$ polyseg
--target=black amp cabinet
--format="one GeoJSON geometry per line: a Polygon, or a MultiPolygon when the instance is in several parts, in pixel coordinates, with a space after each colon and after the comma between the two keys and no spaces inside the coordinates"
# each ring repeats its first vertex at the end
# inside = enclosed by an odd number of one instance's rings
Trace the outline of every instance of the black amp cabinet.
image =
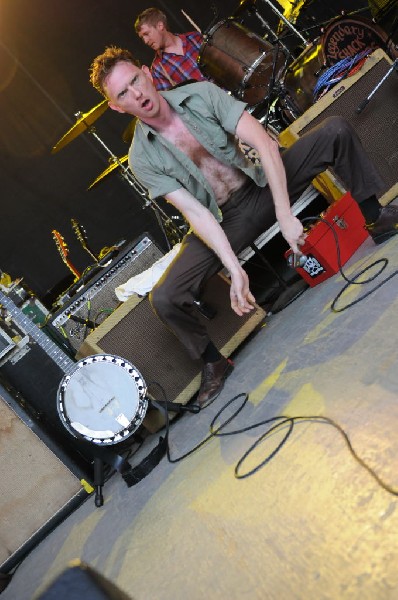
{"type": "Polygon", "coordinates": [[[73,351],[77,352],[85,339],[95,327],[102,323],[119,304],[114,289],[124,283],[130,278],[150,268],[163,254],[147,234],[143,234],[140,238],[126,245],[112,261],[97,272],[95,276],[91,278],[87,284],[76,284],[75,292],[65,296],[63,306],[55,312],[49,320],[49,324],[68,341],[73,351]]]}

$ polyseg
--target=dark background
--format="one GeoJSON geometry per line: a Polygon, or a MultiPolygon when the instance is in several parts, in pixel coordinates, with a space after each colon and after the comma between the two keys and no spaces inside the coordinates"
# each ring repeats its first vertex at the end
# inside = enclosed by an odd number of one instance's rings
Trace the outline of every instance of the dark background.
{"type": "MultiPolygon", "coordinates": [[[[171,31],[180,32],[194,29],[182,13],[182,8],[204,32],[211,25],[232,14],[240,3],[234,0],[175,1],[171,3],[123,0],[0,0],[0,109],[1,113],[0,144],[1,231],[0,242],[0,269],[10,274],[13,280],[20,277],[41,298],[71,275],[57,251],[51,232],[54,228],[63,235],[69,248],[69,258],[78,270],[86,268],[92,261],[76,239],[69,220],[74,217],[85,228],[92,248],[96,252],[123,239],[133,240],[147,230],[160,245],[164,244],[162,234],[151,209],[145,207],[142,198],[114,171],[89,191],[88,186],[108,167],[109,154],[90,133],[84,132],[58,152],[51,155],[51,149],[76,121],[75,112],[88,112],[102,99],[88,82],[88,72],[92,59],[109,44],[130,48],[143,63],[150,64],[154,53],[137,38],[133,28],[135,17],[148,6],[157,6],[168,13],[171,31]]],[[[94,123],[96,132],[113,154],[121,158],[127,154],[128,146],[121,138],[131,118],[108,110],[94,123]]],[[[338,13],[347,3],[357,8],[365,3],[309,2],[305,13],[319,20],[338,13]]],[[[275,15],[266,3],[258,1],[257,6],[268,21],[275,26],[275,15]]],[[[255,20],[249,26],[263,35],[259,21],[255,20]]],[[[275,6],[282,11],[282,7],[275,2],[275,6]]]]}

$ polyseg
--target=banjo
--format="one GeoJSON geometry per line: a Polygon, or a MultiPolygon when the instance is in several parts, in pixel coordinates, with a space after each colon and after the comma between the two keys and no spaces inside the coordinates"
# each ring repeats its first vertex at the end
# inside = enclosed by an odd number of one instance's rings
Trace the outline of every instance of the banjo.
{"type": "Polygon", "coordinates": [[[123,441],[132,435],[142,423],[148,407],[147,390],[143,377],[135,366],[123,358],[109,354],[100,354],[87,357],[77,362],[72,359],[28,317],[14,303],[9,297],[0,290],[0,303],[9,313],[15,322],[52,360],[59,367],[61,380],[57,394],[57,406],[58,414],[63,425],[73,436],[101,446],[108,446],[123,441]]]}
{"type": "Polygon", "coordinates": [[[100,446],[107,446],[120,443],[132,435],[142,423],[148,407],[147,390],[143,377],[133,364],[118,356],[106,354],[99,354],[84,358],[75,364],[71,371],[65,374],[59,386],[57,398],[57,406],[60,418],[64,425],[74,437],[82,437],[86,440],[100,446]]]}

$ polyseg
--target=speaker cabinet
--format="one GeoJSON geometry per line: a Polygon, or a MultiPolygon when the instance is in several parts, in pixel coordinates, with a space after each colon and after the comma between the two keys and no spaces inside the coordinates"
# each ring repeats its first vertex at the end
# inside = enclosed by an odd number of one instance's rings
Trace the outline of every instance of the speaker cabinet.
{"type": "Polygon", "coordinates": [[[392,201],[398,194],[398,75],[396,71],[389,74],[371,98],[363,110],[359,114],[355,111],[371,93],[387,74],[392,64],[390,59],[380,48],[369,56],[361,69],[354,75],[342,80],[312,106],[280,135],[280,140],[283,144],[288,145],[329,116],[336,115],[346,118],[352,125],[360,138],[365,149],[386,182],[380,202],[384,205],[392,201]]]}
{"type": "Polygon", "coordinates": [[[79,481],[65,465],[33,430],[34,424],[23,412],[10,394],[0,386],[0,512],[0,571],[7,572],[15,567],[25,554],[42,538],[41,532],[49,528],[56,515],[69,510],[70,505],[78,500],[83,491],[79,481]]]}
{"type": "MultiPolygon", "coordinates": [[[[142,298],[133,295],[125,304],[120,307],[102,324],[86,338],[78,354],[79,358],[98,353],[110,353],[118,355],[131,361],[141,373],[147,385],[151,382],[158,382],[164,388],[168,400],[185,404],[199,389],[202,364],[201,360],[192,360],[182,345],[153,312],[148,297],[142,298]]],[[[240,317],[235,314],[230,307],[229,282],[221,275],[216,275],[210,279],[205,287],[202,298],[218,312],[212,320],[204,320],[211,339],[225,356],[229,356],[264,318],[265,312],[258,306],[252,312],[240,317]]]]}
{"type": "Polygon", "coordinates": [[[91,330],[84,321],[91,322],[96,325],[100,323],[118,306],[119,302],[114,291],[117,286],[125,282],[130,278],[144,271],[153,265],[164,254],[145,233],[141,238],[127,245],[114,260],[105,267],[100,269],[90,280],[86,285],[77,283],[76,293],[69,292],[61,308],[53,314],[50,320],[51,326],[62,332],[63,337],[67,338],[74,351],[78,349],[91,330]]]}

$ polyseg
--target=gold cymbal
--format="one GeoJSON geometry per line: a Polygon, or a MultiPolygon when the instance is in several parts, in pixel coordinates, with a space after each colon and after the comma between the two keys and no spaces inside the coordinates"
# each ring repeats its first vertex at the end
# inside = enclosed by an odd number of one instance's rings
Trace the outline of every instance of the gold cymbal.
{"type": "Polygon", "coordinates": [[[118,163],[123,163],[127,162],[128,158],[128,155],[126,155],[121,158],[122,159],[118,159],[118,162],[113,160],[109,167],[106,168],[94,181],[87,189],[88,190],[89,190],[93,187],[100,181],[115,170],[115,169],[120,168],[120,164],[118,163]]]}
{"type": "Polygon", "coordinates": [[[135,116],[126,128],[123,133],[122,138],[125,143],[131,144],[132,140],[134,136],[135,128],[138,120],[135,116]]]}
{"type": "Polygon", "coordinates": [[[81,115],[76,122],[60,140],[56,144],[52,149],[51,153],[53,154],[57,152],[85,131],[105,112],[108,107],[108,101],[105,99],[89,111],[81,115]]]}

